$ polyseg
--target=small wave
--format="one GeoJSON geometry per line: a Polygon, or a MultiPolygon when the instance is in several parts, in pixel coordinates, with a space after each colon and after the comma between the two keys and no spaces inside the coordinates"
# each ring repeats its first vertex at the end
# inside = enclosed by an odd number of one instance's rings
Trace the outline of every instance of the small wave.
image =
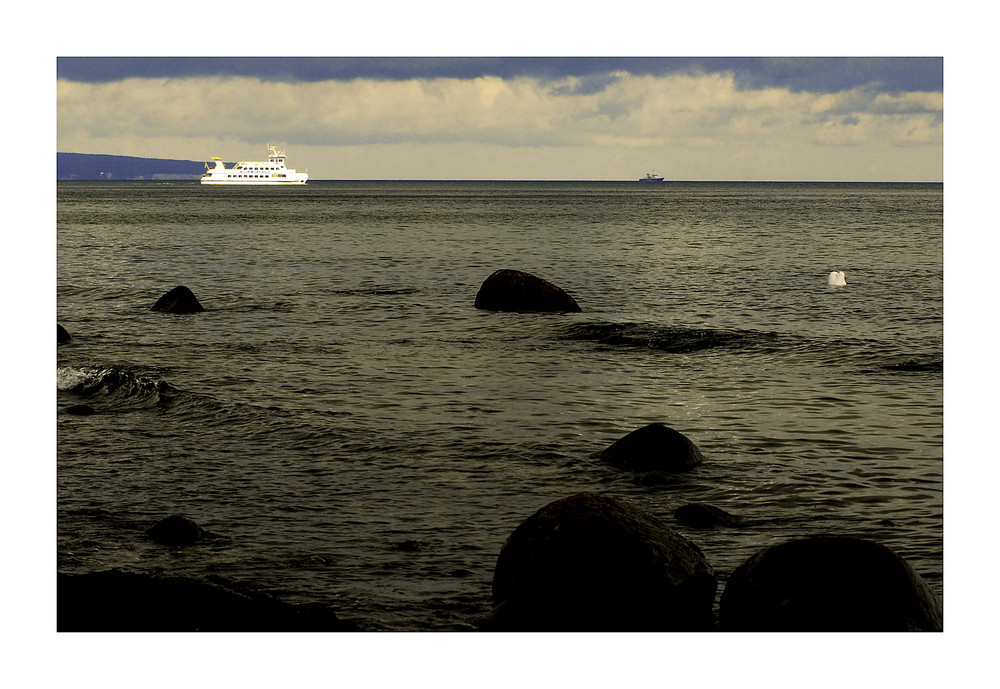
{"type": "Polygon", "coordinates": [[[65,367],[61,367],[57,369],[57,389],[61,391],[69,391],[76,387],[85,383],[89,378],[88,370],[65,367]]]}
{"type": "Polygon", "coordinates": [[[230,310],[234,312],[266,312],[289,313],[295,310],[296,305],[293,301],[277,300],[276,301],[263,303],[246,303],[232,306],[230,310]]]}
{"type": "Polygon", "coordinates": [[[924,355],[915,355],[901,358],[885,364],[881,368],[888,371],[907,372],[943,372],[943,360],[940,356],[924,355]]]}
{"type": "Polygon", "coordinates": [[[83,368],[61,367],[57,369],[57,389],[84,397],[102,397],[112,402],[132,406],[151,406],[171,402],[177,390],[164,381],[151,379],[135,375],[129,372],[113,368],[83,368]]]}
{"type": "Polygon", "coordinates": [[[332,293],[347,296],[392,296],[413,294],[419,291],[416,288],[400,287],[375,286],[376,287],[348,289],[338,289],[332,290],[332,293]]]}
{"type": "Polygon", "coordinates": [[[773,344],[779,335],[754,331],[677,327],[637,323],[584,323],[567,326],[563,339],[593,341],[606,346],[638,347],[673,353],[690,353],[714,348],[745,349],[773,344]]]}

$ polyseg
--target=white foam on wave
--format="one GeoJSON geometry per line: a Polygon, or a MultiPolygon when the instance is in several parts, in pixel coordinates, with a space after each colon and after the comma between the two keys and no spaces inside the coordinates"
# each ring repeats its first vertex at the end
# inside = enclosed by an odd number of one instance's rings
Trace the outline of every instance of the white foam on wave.
{"type": "Polygon", "coordinates": [[[57,367],[57,389],[63,391],[72,389],[85,382],[92,377],[93,372],[85,369],[80,369],[68,367],[57,367]]]}
{"type": "Polygon", "coordinates": [[[845,286],[846,282],[845,275],[843,271],[832,271],[829,275],[828,280],[828,284],[834,286],[845,286]]]}

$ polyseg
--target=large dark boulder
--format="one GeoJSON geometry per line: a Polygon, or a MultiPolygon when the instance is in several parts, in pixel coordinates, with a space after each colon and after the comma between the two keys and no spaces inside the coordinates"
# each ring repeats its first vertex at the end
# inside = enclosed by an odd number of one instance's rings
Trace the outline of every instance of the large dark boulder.
{"type": "Polygon", "coordinates": [[[940,602],[925,582],[906,561],[887,547],[867,540],[844,537],[815,537],[786,542],[760,551],[735,570],[728,581],[720,601],[719,617],[722,629],[730,631],[841,631],[865,632],[888,631],[942,631],[942,611],[940,602]]]}
{"type": "Polygon", "coordinates": [[[354,631],[358,626],[339,619],[333,610],[321,604],[294,605],[221,579],[203,580],[178,577],[156,577],[150,575],[111,570],[79,575],[57,574],[57,631],[62,632],[129,632],[212,631],[217,632],[264,631],[354,631]]]}
{"type": "Polygon", "coordinates": [[[159,521],[145,533],[153,540],[159,543],[170,546],[180,546],[187,545],[196,541],[206,534],[203,529],[190,519],[181,515],[172,515],[159,521]]]}
{"type": "Polygon", "coordinates": [[[72,339],[71,336],[65,328],[61,324],[57,324],[57,344],[62,344],[68,342],[72,339]]]}
{"type": "Polygon", "coordinates": [[[717,586],[716,575],[699,548],[658,519],[621,500],[583,492],[546,505],[519,525],[507,540],[498,557],[493,580],[493,598],[497,606],[486,629],[513,631],[612,631],[701,630],[712,627],[712,608],[717,586]]]}
{"type": "Polygon", "coordinates": [[[163,295],[156,301],[151,310],[156,311],[172,313],[193,313],[205,311],[203,307],[189,288],[185,286],[178,286],[163,295]]]}
{"type": "Polygon", "coordinates": [[[702,462],[704,458],[694,443],[681,433],[660,423],[652,423],[630,433],[595,455],[600,459],[620,468],[635,471],[660,472],[674,472],[686,470],[702,462]]]}
{"type": "Polygon", "coordinates": [[[543,279],[525,272],[506,269],[502,269],[495,272],[484,281],[477,294],[475,301],[475,308],[493,311],[508,311],[521,312],[528,311],[551,312],[578,312],[582,310],[575,300],[562,289],[543,279]]]}

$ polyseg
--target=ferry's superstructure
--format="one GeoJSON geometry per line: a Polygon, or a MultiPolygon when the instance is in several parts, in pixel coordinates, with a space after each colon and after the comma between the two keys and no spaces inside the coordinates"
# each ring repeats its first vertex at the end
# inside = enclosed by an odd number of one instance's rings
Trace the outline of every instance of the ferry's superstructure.
{"type": "Polygon", "coordinates": [[[308,173],[298,173],[293,169],[285,168],[285,152],[278,151],[274,146],[268,145],[269,153],[267,162],[239,162],[232,168],[226,168],[222,160],[217,157],[212,157],[215,166],[209,168],[206,162],[207,172],[201,178],[201,184],[236,185],[274,185],[305,184],[308,178],[308,173]]]}

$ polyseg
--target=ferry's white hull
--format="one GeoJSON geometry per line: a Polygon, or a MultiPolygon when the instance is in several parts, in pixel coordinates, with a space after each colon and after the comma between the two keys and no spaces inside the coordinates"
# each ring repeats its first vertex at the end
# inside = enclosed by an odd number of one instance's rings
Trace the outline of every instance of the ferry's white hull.
{"type": "Polygon", "coordinates": [[[272,180],[266,179],[256,180],[234,179],[212,179],[209,177],[203,177],[200,184],[215,185],[238,186],[261,186],[304,185],[308,179],[284,180],[272,180]]]}
{"type": "Polygon", "coordinates": [[[268,144],[271,153],[266,161],[240,162],[231,168],[226,168],[220,157],[213,157],[214,164],[200,180],[201,184],[233,186],[267,186],[300,185],[307,183],[308,173],[299,173],[285,166],[285,154],[268,144]]]}

